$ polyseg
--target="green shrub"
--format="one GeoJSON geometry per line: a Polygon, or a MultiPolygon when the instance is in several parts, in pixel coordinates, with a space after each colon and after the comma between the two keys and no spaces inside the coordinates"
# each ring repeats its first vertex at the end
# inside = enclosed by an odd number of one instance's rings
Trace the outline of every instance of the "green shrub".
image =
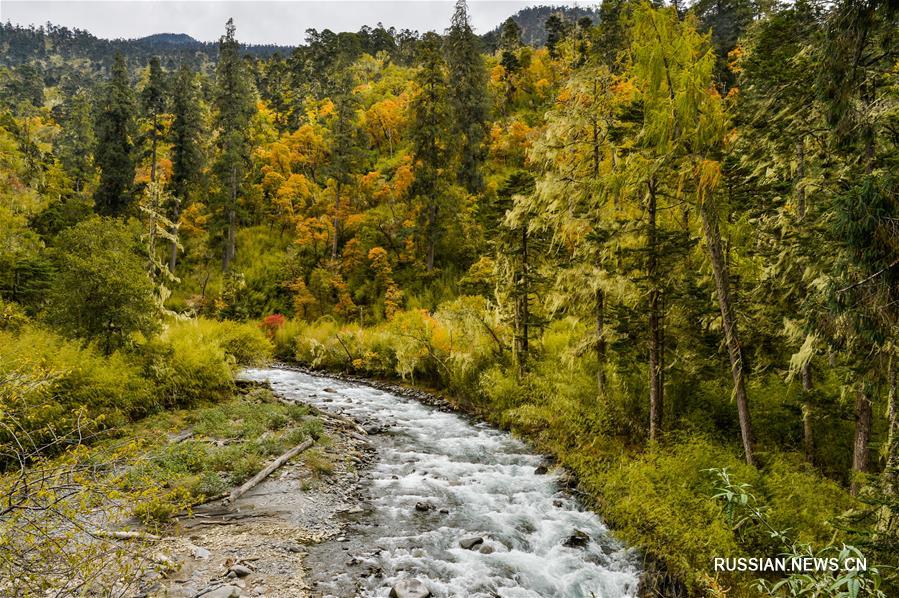
{"type": "MultiPolygon", "coordinates": [[[[149,411],[152,387],[141,375],[140,369],[119,353],[103,356],[92,347],[86,347],[41,328],[25,327],[17,334],[0,330],[0,410],[8,420],[28,432],[36,446],[56,435],[64,435],[79,429],[81,435],[89,437],[96,430],[120,425],[149,411]]],[[[6,432],[0,432],[0,442],[5,443],[11,440],[6,432]]]]}

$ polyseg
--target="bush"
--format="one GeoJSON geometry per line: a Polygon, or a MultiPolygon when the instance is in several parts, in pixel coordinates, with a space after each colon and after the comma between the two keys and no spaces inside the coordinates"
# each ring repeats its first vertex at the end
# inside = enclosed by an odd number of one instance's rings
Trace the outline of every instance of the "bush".
{"type": "Polygon", "coordinates": [[[155,295],[155,286],[146,273],[145,259],[136,250],[135,236],[127,226],[114,219],[95,217],[78,224],[60,234],[57,245],[59,250],[59,273],[54,277],[50,295],[49,317],[65,334],[98,342],[106,355],[123,346],[133,334],[138,333],[148,336],[158,329],[159,308],[155,295]]]}
{"type": "MultiPolygon", "coordinates": [[[[104,357],[92,347],[85,347],[41,328],[25,327],[17,334],[0,330],[0,410],[8,422],[13,422],[29,434],[32,442],[38,445],[58,434],[64,434],[80,429],[80,433],[87,436],[100,429],[116,426],[147,413],[150,408],[151,385],[142,377],[140,369],[118,352],[104,357]]],[[[8,444],[12,439],[6,431],[0,433],[0,442],[8,444]]]]}

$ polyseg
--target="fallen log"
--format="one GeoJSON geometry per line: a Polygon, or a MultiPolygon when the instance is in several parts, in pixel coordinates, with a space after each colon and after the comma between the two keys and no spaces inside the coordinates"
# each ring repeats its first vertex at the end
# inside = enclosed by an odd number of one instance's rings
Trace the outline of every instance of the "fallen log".
{"type": "Polygon", "coordinates": [[[260,483],[273,472],[293,457],[309,448],[315,442],[310,438],[289,450],[281,455],[249,480],[239,487],[233,490],[223,502],[226,504],[234,503],[237,499],[260,483]]]}
{"type": "Polygon", "coordinates": [[[104,538],[122,540],[134,540],[157,541],[161,539],[160,536],[152,534],[136,531],[115,531],[95,530],[92,535],[104,538]]]}

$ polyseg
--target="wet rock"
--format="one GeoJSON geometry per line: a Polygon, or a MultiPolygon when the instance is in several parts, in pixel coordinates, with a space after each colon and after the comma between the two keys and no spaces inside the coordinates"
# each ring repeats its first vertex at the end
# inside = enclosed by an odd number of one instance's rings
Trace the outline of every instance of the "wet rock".
{"type": "Polygon", "coordinates": [[[494,548],[486,544],[481,546],[479,552],[483,554],[490,554],[494,552],[494,548]]]}
{"type": "Polygon", "coordinates": [[[444,514],[449,514],[449,509],[445,508],[441,508],[439,511],[439,513],[444,514]]]}
{"type": "Polygon", "coordinates": [[[197,596],[201,596],[203,598],[238,598],[243,595],[239,587],[231,585],[225,585],[207,592],[205,590],[200,592],[197,596]]]}
{"type": "Polygon", "coordinates": [[[389,594],[389,598],[428,598],[433,595],[424,583],[416,579],[407,579],[399,582],[393,586],[389,594]]]}
{"type": "Polygon", "coordinates": [[[534,474],[539,475],[545,475],[548,473],[548,469],[545,465],[540,465],[534,470],[534,474]]]}
{"type": "Polygon", "coordinates": [[[483,537],[477,536],[479,537],[470,537],[464,538],[460,540],[459,544],[463,549],[470,550],[474,549],[483,544],[484,540],[483,537]]]}
{"type": "Polygon", "coordinates": [[[560,499],[557,499],[553,500],[553,506],[559,508],[560,508],[563,506],[564,502],[560,499]]]}
{"type": "Polygon", "coordinates": [[[333,393],[337,393],[336,389],[329,387],[327,387],[321,390],[324,392],[333,393]]]}
{"type": "Polygon", "coordinates": [[[238,577],[245,577],[253,573],[251,569],[243,565],[235,564],[230,567],[229,573],[233,573],[238,577]]]}
{"type": "Polygon", "coordinates": [[[583,548],[590,542],[590,536],[586,533],[580,530],[575,530],[571,536],[563,543],[564,546],[572,548],[583,548]]]}
{"type": "Polygon", "coordinates": [[[380,433],[384,430],[382,427],[375,424],[369,424],[363,428],[368,435],[375,435],[380,433]]]}
{"type": "Polygon", "coordinates": [[[434,506],[428,502],[424,501],[415,503],[415,510],[421,512],[426,512],[434,509],[434,506]]]}

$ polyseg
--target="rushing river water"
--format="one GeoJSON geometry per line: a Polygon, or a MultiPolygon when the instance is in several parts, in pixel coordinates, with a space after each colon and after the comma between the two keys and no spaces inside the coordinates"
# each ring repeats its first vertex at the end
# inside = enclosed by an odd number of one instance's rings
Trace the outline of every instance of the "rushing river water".
{"type": "Polygon", "coordinates": [[[413,577],[425,583],[434,596],[604,598],[636,596],[639,574],[637,555],[617,542],[597,515],[584,509],[572,496],[561,490],[558,475],[536,473],[545,460],[511,435],[453,413],[447,413],[410,399],[360,384],[283,369],[249,369],[243,377],[268,382],[280,395],[385,427],[385,432],[369,437],[378,454],[367,474],[368,509],[349,519],[345,536],[311,548],[308,560],[317,583],[316,592],[324,596],[387,596],[395,582],[413,577]],[[484,541],[470,550],[460,547],[461,539],[480,537],[484,541]]]}

